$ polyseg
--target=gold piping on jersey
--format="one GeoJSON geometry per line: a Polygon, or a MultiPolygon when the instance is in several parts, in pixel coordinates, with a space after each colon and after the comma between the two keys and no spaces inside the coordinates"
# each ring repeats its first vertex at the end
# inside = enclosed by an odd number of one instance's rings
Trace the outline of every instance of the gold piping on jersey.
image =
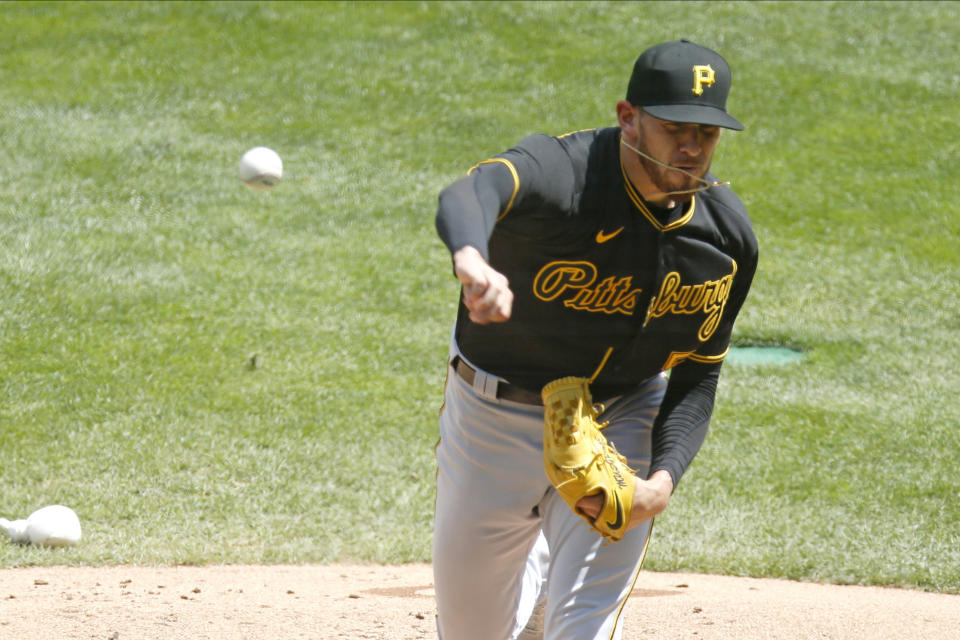
{"type": "Polygon", "coordinates": [[[558,140],[580,133],[591,131],[595,131],[597,128],[589,128],[567,133],[561,135],[556,138],[558,140]]]}
{"type": "Polygon", "coordinates": [[[672,230],[684,225],[693,217],[696,201],[696,196],[692,196],[688,210],[677,220],[666,225],[661,224],[647,207],[642,198],[636,190],[628,176],[621,157],[620,156],[619,162],[624,181],[625,189],[629,197],[636,207],[653,226],[662,232],[672,230]]]}
{"type": "Polygon", "coordinates": [[[694,351],[680,352],[672,350],[667,359],[661,368],[665,371],[669,370],[686,360],[695,353],[694,351]]]}
{"type": "Polygon", "coordinates": [[[478,163],[472,167],[467,172],[468,176],[481,165],[486,164],[501,163],[505,165],[510,172],[514,182],[514,186],[512,195],[506,206],[497,219],[497,223],[504,218],[511,208],[518,193],[520,184],[518,172],[513,164],[509,160],[502,158],[493,158],[478,163]]]}
{"type": "Polygon", "coordinates": [[[699,355],[695,351],[683,352],[672,351],[661,369],[665,371],[674,367],[688,359],[703,364],[715,364],[724,360],[729,351],[729,347],[720,354],[712,356],[699,355]]]}
{"type": "Polygon", "coordinates": [[[604,355],[600,364],[592,375],[589,379],[589,383],[593,383],[600,373],[613,351],[613,347],[609,347],[604,355]]]}
{"type": "Polygon", "coordinates": [[[695,353],[690,355],[689,359],[696,362],[706,364],[714,364],[723,361],[729,352],[729,347],[720,354],[711,356],[700,355],[695,353]]]}

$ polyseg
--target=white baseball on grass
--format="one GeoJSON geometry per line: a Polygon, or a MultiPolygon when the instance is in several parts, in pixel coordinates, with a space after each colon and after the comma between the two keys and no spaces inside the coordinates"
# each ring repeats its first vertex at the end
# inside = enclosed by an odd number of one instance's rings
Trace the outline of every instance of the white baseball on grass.
{"type": "Polygon", "coordinates": [[[283,167],[282,160],[278,154],[270,148],[259,146],[246,151],[240,161],[238,168],[240,178],[250,188],[258,190],[268,190],[277,184],[282,179],[283,167]]]}
{"type": "Polygon", "coordinates": [[[55,547],[74,545],[81,539],[81,527],[78,516],[71,508],[61,505],[50,505],[42,508],[32,513],[27,519],[26,532],[32,544],[55,547]]]}
{"type": "Polygon", "coordinates": [[[71,508],[61,505],[50,505],[34,511],[27,519],[23,519],[11,521],[0,518],[0,526],[14,542],[54,547],[75,545],[81,539],[81,528],[79,520],[76,514],[71,508]]]}

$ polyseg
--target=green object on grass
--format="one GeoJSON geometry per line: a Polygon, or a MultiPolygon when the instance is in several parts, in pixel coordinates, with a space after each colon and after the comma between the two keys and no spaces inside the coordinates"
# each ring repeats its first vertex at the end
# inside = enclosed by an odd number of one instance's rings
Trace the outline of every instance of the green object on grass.
{"type": "Polygon", "coordinates": [[[732,347],[726,359],[730,363],[745,365],[777,365],[790,364],[802,361],[806,357],[803,352],[785,347],[758,347],[732,347]]]}

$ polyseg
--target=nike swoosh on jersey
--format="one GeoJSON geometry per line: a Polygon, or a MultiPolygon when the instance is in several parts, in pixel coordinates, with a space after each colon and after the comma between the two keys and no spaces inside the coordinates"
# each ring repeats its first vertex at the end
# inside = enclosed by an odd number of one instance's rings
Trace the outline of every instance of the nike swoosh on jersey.
{"type": "Polygon", "coordinates": [[[616,518],[614,522],[606,522],[607,526],[614,530],[621,528],[623,524],[623,511],[621,502],[618,494],[614,492],[614,496],[616,501],[616,518]]]}
{"type": "Polygon", "coordinates": [[[602,229],[598,231],[595,239],[598,244],[601,244],[606,242],[618,235],[622,230],[623,232],[624,227],[621,227],[616,230],[610,233],[605,233],[602,229]]]}

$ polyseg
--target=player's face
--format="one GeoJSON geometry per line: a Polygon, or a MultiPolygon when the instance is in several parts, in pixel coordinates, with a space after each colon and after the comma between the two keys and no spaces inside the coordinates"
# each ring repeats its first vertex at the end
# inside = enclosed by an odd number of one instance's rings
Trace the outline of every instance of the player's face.
{"type": "MultiPolygon", "coordinates": [[[[677,123],[659,119],[641,111],[639,115],[637,147],[645,153],[662,162],[702,178],[710,168],[712,156],[720,137],[720,127],[687,123],[677,123]]],[[[663,192],[673,192],[694,189],[702,184],[685,173],[658,165],[643,156],[638,156],[639,161],[655,186],[663,192]]],[[[685,194],[674,197],[681,201],[688,201],[693,194],[685,194]]]]}

